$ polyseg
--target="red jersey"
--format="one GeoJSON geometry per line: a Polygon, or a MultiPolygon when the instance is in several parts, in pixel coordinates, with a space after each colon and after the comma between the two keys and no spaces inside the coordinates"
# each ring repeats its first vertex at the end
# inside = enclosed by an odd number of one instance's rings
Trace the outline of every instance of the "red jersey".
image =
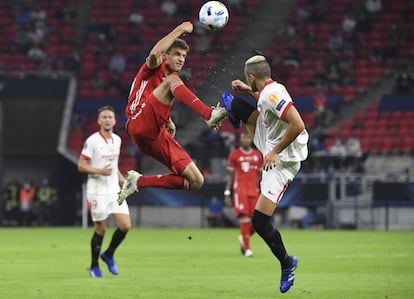
{"type": "Polygon", "coordinates": [[[133,81],[130,89],[130,93],[128,99],[128,103],[126,107],[125,112],[128,119],[135,114],[139,112],[139,108],[141,104],[145,103],[148,95],[152,93],[155,88],[160,85],[167,76],[165,68],[165,61],[163,60],[161,64],[157,68],[153,69],[148,68],[146,63],[143,64],[136,75],[133,81]]]}
{"type": "Polygon", "coordinates": [[[263,165],[263,160],[262,155],[257,149],[252,149],[247,152],[240,148],[231,152],[229,156],[227,169],[235,171],[235,176],[233,186],[233,192],[240,195],[251,196],[257,196],[259,192],[259,173],[261,172],[263,165]]]}

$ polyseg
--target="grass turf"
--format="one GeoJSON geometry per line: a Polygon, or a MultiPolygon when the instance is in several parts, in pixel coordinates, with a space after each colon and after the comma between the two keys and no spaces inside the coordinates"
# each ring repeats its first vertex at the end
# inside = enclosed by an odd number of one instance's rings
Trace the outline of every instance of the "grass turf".
{"type": "MultiPolygon", "coordinates": [[[[295,284],[289,292],[283,295],[279,291],[280,267],[258,235],[252,238],[253,258],[245,258],[240,253],[237,239],[238,229],[132,229],[115,255],[120,275],[114,276],[107,271],[106,266],[101,261],[101,268],[105,276],[102,280],[89,278],[90,249],[89,244],[93,229],[67,228],[0,228],[0,297],[5,299],[26,298],[51,298],[56,299],[77,298],[155,298],[159,299],[180,298],[202,299],[221,298],[309,298],[326,299],[342,298],[346,299],[361,298],[414,298],[414,232],[354,231],[314,231],[282,230],[287,250],[298,257],[299,261],[295,284]]],[[[103,249],[108,245],[113,229],[109,229],[104,240],[103,249]]]]}

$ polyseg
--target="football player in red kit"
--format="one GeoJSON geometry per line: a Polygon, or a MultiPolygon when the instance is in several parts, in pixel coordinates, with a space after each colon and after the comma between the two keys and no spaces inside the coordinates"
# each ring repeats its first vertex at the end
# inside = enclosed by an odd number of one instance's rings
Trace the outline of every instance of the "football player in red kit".
{"type": "Polygon", "coordinates": [[[218,105],[214,108],[205,105],[199,98],[186,87],[178,75],[184,64],[189,50],[188,44],[179,37],[193,32],[193,24],[189,22],[183,22],[155,44],[145,62],[141,67],[133,80],[126,108],[127,124],[127,132],[134,141],[141,152],[154,158],[169,168],[173,172],[168,174],[152,176],[144,176],[134,170],[130,170],[119,194],[118,203],[121,204],[129,196],[141,188],[150,187],[158,187],[172,189],[197,190],[204,184],[204,178],[201,172],[188,154],[178,143],[174,138],[176,127],[170,117],[170,110],[175,98],[180,101],[201,116],[210,128],[217,129],[226,116],[226,110],[218,105]]]}
{"type": "Polygon", "coordinates": [[[224,192],[226,205],[230,206],[233,202],[234,208],[235,216],[239,219],[240,231],[239,239],[242,253],[247,257],[252,257],[253,253],[250,247],[250,237],[254,232],[251,220],[258,197],[260,193],[259,185],[263,166],[262,154],[257,150],[252,147],[252,139],[247,131],[243,131],[240,136],[240,147],[234,150],[229,154],[228,163],[228,175],[226,184],[226,188],[224,192]],[[231,189],[233,192],[233,201],[231,199],[231,189]]]}

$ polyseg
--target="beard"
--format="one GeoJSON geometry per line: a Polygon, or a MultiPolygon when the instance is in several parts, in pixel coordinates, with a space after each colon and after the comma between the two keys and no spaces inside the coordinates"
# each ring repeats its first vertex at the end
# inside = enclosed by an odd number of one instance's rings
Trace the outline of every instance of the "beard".
{"type": "Polygon", "coordinates": [[[250,86],[253,92],[258,92],[259,91],[256,84],[252,83],[251,85],[250,83],[250,86]]]}

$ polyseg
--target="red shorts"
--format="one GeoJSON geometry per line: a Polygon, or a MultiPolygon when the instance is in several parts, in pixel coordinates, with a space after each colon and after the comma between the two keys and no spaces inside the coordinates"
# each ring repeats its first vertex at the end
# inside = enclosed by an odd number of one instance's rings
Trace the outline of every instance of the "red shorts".
{"type": "Polygon", "coordinates": [[[254,211],[259,195],[258,193],[256,196],[239,195],[236,191],[234,194],[234,206],[235,216],[238,217],[242,215],[245,215],[251,217],[253,216],[254,211]]]}
{"type": "Polygon", "coordinates": [[[168,132],[165,127],[165,125],[169,118],[170,106],[161,103],[152,93],[145,103],[140,105],[141,111],[136,114],[128,120],[127,129],[128,133],[135,143],[141,152],[154,158],[163,164],[176,174],[181,174],[192,161],[191,157],[188,154],[168,132]]]}

